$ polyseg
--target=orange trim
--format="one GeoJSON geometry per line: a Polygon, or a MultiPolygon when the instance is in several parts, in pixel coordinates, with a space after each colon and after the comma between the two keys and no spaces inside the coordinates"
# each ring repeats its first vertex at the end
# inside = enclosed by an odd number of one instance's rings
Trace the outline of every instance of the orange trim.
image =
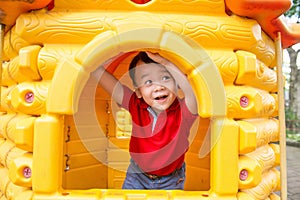
{"type": "Polygon", "coordinates": [[[126,53],[125,53],[121,55],[117,56],[119,57],[114,58],[112,62],[110,63],[109,64],[106,68],[108,72],[109,71],[111,73],[113,73],[121,62],[129,56],[134,53],[137,53],[135,52],[128,52],[126,53]]]}
{"type": "Polygon", "coordinates": [[[20,14],[27,12],[34,9],[38,9],[46,7],[52,0],[33,0],[33,2],[29,3],[25,1],[19,1],[12,0],[8,1],[0,1],[0,7],[2,12],[4,12],[5,13],[1,15],[4,17],[0,18],[0,23],[10,26],[14,25],[17,18],[20,14]]]}
{"type": "Polygon", "coordinates": [[[292,4],[290,0],[276,0],[272,1],[268,0],[225,0],[225,3],[228,9],[233,13],[241,16],[246,17],[252,18],[258,21],[264,31],[274,40],[275,40],[279,31],[282,37],[282,47],[285,48],[300,42],[300,24],[286,24],[281,16],[287,11],[288,11],[292,4]]]}

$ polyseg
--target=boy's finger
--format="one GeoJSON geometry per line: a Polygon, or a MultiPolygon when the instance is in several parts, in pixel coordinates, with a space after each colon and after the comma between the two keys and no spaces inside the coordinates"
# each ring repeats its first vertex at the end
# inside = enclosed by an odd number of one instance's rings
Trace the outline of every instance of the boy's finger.
{"type": "Polygon", "coordinates": [[[168,63],[168,60],[158,54],[159,53],[146,52],[149,57],[153,60],[158,63],[163,64],[163,65],[168,63]]]}
{"type": "Polygon", "coordinates": [[[154,60],[156,59],[154,58],[156,58],[158,54],[156,52],[155,54],[151,52],[147,51],[146,53],[148,56],[149,57],[154,60]]]}

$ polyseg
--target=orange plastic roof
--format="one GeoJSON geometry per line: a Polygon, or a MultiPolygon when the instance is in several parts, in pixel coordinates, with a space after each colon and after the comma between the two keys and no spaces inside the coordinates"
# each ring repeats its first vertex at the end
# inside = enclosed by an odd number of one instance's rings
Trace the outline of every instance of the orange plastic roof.
{"type": "Polygon", "coordinates": [[[225,0],[225,3],[228,9],[233,13],[240,16],[247,17],[257,20],[260,25],[265,32],[273,39],[275,39],[279,31],[281,33],[282,45],[283,48],[286,48],[300,42],[300,24],[290,24],[285,22],[283,14],[288,11],[292,4],[291,0],[225,0]]]}
{"type": "MultiPolygon", "coordinates": [[[[300,42],[300,24],[291,24],[284,21],[283,13],[285,13],[292,6],[291,0],[224,0],[228,11],[240,16],[252,18],[258,21],[264,31],[274,40],[276,36],[279,31],[281,33],[282,43],[282,47],[286,48],[300,42]]],[[[27,12],[34,9],[38,9],[43,8],[49,5],[53,0],[36,0],[31,3],[28,3],[24,1],[16,1],[13,0],[9,1],[0,1],[0,22],[8,27],[12,26],[17,18],[21,13],[27,12]]],[[[151,0],[132,0],[141,4],[147,2],[151,0]]]]}
{"type": "Polygon", "coordinates": [[[5,25],[10,26],[14,25],[17,18],[20,14],[27,12],[31,10],[43,8],[50,4],[52,0],[35,0],[30,3],[26,1],[21,1],[9,0],[7,1],[0,1],[0,22],[5,25]]]}

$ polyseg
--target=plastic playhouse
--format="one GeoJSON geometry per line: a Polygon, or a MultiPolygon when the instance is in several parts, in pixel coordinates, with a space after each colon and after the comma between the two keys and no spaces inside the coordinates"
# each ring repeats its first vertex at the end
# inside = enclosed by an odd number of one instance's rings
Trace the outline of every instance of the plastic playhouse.
{"type": "Polygon", "coordinates": [[[300,42],[300,26],[286,24],[280,16],[292,6],[290,0],[277,0],[271,1],[247,0],[150,0],[146,1],[130,0],[40,0],[20,1],[0,1],[1,17],[2,63],[0,133],[0,200],[33,200],[62,199],[74,200],[103,199],[140,199],[245,199],[249,200],[264,199],[286,199],[285,137],[283,95],[283,81],[281,67],[283,49],[300,42]],[[121,186],[129,163],[128,143],[131,132],[131,119],[127,112],[119,108],[97,84],[97,79],[91,74],[105,61],[114,58],[107,68],[126,83],[126,75],[130,58],[139,50],[159,52],[172,61],[187,75],[197,98],[200,118],[194,125],[190,140],[190,147],[185,159],[187,166],[187,177],[184,190],[122,190],[121,186]]]}

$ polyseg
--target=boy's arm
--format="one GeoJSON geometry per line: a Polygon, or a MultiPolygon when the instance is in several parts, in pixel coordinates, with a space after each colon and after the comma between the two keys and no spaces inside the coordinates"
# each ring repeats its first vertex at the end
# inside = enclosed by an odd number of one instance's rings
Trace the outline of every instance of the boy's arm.
{"type": "Polygon", "coordinates": [[[181,88],[185,96],[185,101],[187,106],[189,110],[192,114],[197,114],[198,112],[197,101],[192,88],[189,83],[186,76],[171,62],[165,58],[156,53],[147,52],[147,54],[151,59],[160,64],[166,67],[166,68],[171,74],[180,88],[181,88]]]}
{"type": "Polygon", "coordinates": [[[116,78],[111,74],[105,70],[103,66],[100,66],[98,69],[93,72],[93,75],[99,80],[98,84],[106,91],[107,91],[114,101],[119,104],[122,104],[124,92],[123,89],[123,85],[119,82],[117,78],[116,78]]]}

